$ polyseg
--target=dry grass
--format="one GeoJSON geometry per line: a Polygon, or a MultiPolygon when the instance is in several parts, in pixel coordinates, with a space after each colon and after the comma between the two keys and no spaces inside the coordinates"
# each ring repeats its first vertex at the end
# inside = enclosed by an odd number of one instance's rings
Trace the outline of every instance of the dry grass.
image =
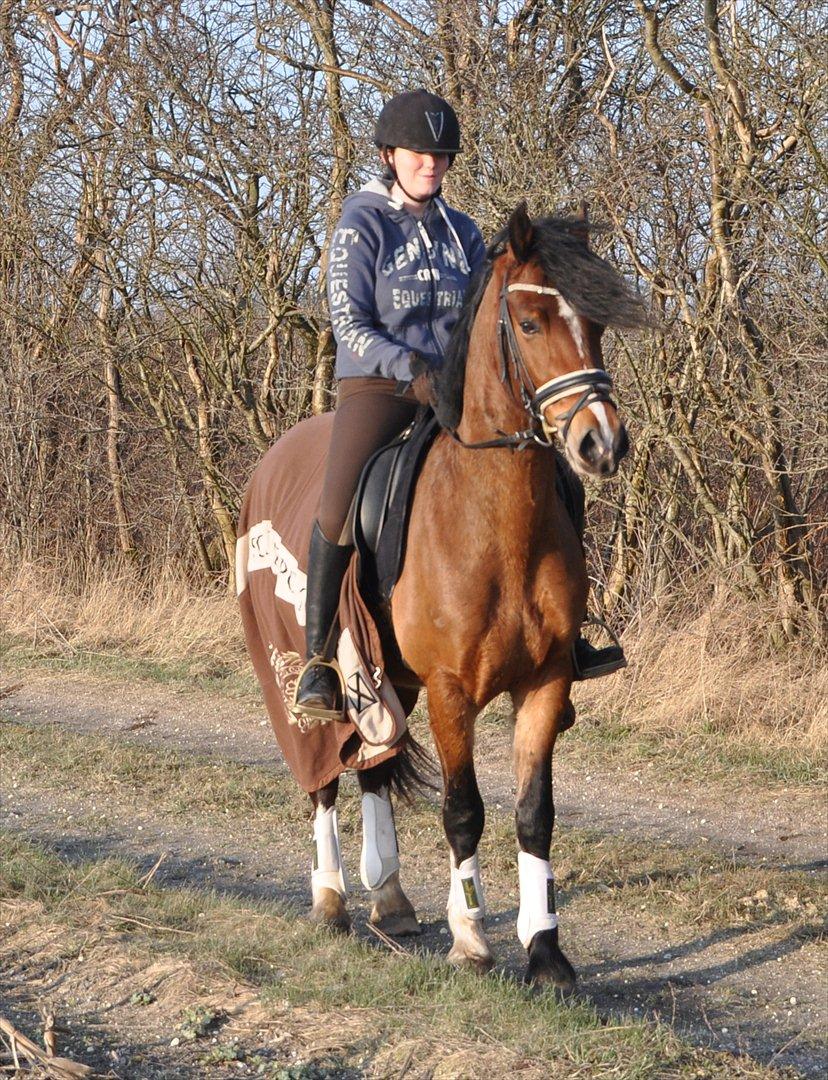
{"type": "Polygon", "coordinates": [[[113,652],[160,661],[191,661],[197,664],[217,664],[226,669],[239,670],[248,668],[236,599],[222,592],[196,591],[171,573],[164,574],[148,585],[135,571],[128,568],[103,570],[93,581],[67,582],[56,569],[25,561],[16,567],[0,566],[0,623],[8,633],[31,644],[41,651],[70,656],[76,652],[113,652]]]}
{"type": "MultiPolygon", "coordinates": [[[[576,687],[578,712],[644,735],[730,735],[743,741],[755,738],[767,749],[796,747],[810,756],[828,746],[828,664],[824,650],[807,640],[780,650],[769,643],[767,614],[760,603],[726,590],[696,585],[667,608],[658,606],[640,616],[623,639],[631,667],[621,675],[576,687]]],[[[133,569],[101,571],[95,579],[68,583],[56,569],[28,563],[13,567],[0,565],[0,623],[8,634],[33,646],[35,653],[68,657],[84,653],[104,653],[186,665],[194,672],[249,673],[236,600],[223,592],[196,591],[170,573],[147,585],[133,569]]]]}
{"type": "Polygon", "coordinates": [[[611,719],[641,734],[723,734],[760,740],[765,748],[796,746],[811,754],[828,746],[828,665],[825,651],[807,639],[780,650],[769,643],[766,614],[760,602],[721,588],[711,597],[698,591],[677,601],[668,612],[657,608],[641,616],[623,639],[630,666],[620,677],[583,684],[576,690],[579,713],[587,712],[604,721],[611,719]]]}

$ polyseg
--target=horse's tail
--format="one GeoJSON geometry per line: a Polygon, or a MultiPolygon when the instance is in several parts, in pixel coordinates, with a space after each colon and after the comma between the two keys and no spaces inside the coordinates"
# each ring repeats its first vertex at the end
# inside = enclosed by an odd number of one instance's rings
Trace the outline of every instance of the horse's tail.
{"type": "Polygon", "coordinates": [[[426,747],[416,740],[409,730],[407,734],[404,748],[387,762],[389,787],[396,796],[411,804],[417,796],[423,797],[439,790],[437,779],[437,768],[435,760],[426,747]]]}

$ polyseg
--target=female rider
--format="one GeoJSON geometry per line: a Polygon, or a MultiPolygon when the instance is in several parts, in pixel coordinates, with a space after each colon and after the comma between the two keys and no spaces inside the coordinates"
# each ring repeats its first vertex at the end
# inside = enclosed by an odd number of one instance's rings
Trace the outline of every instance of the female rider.
{"type": "MultiPolygon", "coordinates": [[[[362,468],[372,454],[408,426],[426,392],[423,376],[412,384],[412,360],[417,356],[433,369],[441,365],[451,329],[456,322],[471,277],[486,258],[480,230],[468,216],[448,206],[439,196],[444,175],[461,149],[459,123],[449,102],[422,89],[396,95],[382,107],[374,137],[387,173],[345,200],[342,215],[332,237],[327,275],[329,309],[336,343],[337,404],[325,479],[309,551],[306,603],[307,658],[323,658],[338,605],[341,582],[353,548],[340,541],[362,468]]],[[[340,719],[338,676],[331,667],[317,663],[304,669],[296,690],[294,711],[325,718],[340,719]]],[[[624,664],[607,667],[607,650],[595,651],[581,638],[576,651],[581,677],[604,673],[624,664]]]]}

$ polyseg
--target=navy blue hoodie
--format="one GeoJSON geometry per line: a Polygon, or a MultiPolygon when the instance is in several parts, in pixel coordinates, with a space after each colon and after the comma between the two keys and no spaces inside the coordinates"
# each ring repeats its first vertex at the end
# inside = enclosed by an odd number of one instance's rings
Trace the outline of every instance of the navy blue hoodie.
{"type": "Polygon", "coordinates": [[[342,215],[332,237],[327,274],[328,300],[333,332],[337,344],[335,377],[374,376],[409,381],[411,352],[419,353],[434,368],[442,364],[449,334],[456,321],[472,274],[483,261],[485,249],[481,235],[473,220],[435,197],[419,220],[390,196],[389,186],[376,179],[345,200],[342,215]]]}

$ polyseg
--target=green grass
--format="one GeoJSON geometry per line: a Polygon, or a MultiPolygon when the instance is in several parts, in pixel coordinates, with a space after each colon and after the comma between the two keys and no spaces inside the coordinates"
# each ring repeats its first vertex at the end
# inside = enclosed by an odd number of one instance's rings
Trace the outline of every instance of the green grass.
{"type": "MultiPolygon", "coordinates": [[[[647,731],[608,715],[596,718],[585,711],[580,713],[575,727],[560,739],[558,755],[575,754],[580,764],[605,762],[611,758],[613,764],[633,766],[654,761],[662,776],[703,780],[732,779],[735,773],[749,782],[822,787],[828,778],[824,755],[797,745],[765,745],[760,739],[700,726],[690,729],[647,731]]],[[[237,700],[244,699],[259,704],[262,698],[252,669],[242,670],[214,659],[162,660],[130,655],[122,651],[104,652],[72,648],[45,653],[23,638],[1,634],[0,649],[5,680],[10,681],[27,670],[78,673],[117,680],[167,686],[176,691],[197,690],[237,700]]],[[[479,729],[509,726],[509,711],[501,698],[487,706],[477,721],[479,729]]],[[[414,724],[427,719],[422,704],[413,715],[414,724]]]]}
{"type": "Polygon", "coordinates": [[[345,1006],[370,1011],[375,1048],[403,1040],[444,1041],[455,1039],[479,1040],[481,1032],[506,1051],[549,1066],[557,1074],[572,1075],[580,1071],[597,1078],[768,1076],[775,1074],[749,1061],[689,1047],[665,1025],[624,1016],[605,1019],[584,1001],[561,1003],[552,992],[536,993],[505,976],[482,978],[450,969],[444,962],[428,954],[397,955],[358,939],[332,936],[311,926],[288,909],[273,903],[243,903],[194,889],[144,888],[134,867],[112,859],[72,866],[40,847],[0,833],[0,897],[39,901],[48,916],[74,931],[107,928],[127,946],[153,955],[173,953],[241,977],[259,987],[266,1003],[310,1004],[335,1012],[345,1006]]]}
{"type": "Polygon", "coordinates": [[[560,746],[564,753],[571,749],[580,760],[606,761],[611,755],[614,765],[656,762],[662,775],[688,779],[715,780],[732,779],[735,773],[744,779],[767,783],[822,787],[828,778],[824,755],[805,751],[795,744],[785,747],[765,745],[754,735],[749,738],[704,727],[648,732],[608,717],[598,719],[582,713],[573,729],[563,737],[560,746]]]}

